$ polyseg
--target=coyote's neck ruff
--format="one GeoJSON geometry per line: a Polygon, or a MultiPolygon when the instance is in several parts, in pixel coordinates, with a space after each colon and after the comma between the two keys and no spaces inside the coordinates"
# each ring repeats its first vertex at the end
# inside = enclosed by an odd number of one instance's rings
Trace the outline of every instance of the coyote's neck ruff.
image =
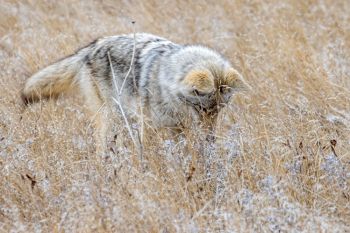
{"type": "MultiPolygon", "coordinates": [[[[110,107],[119,103],[128,114],[136,113],[140,103],[155,127],[169,127],[183,125],[190,119],[192,123],[202,121],[204,116],[215,116],[220,105],[226,103],[234,91],[242,87],[243,81],[241,76],[222,55],[206,47],[194,45],[187,46],[176,44],[163,38],[148,34],[136,34],[115,36],[99,39],[78,51],[74,54],[47,67],[35,74],[26,82],[22,95],[24,102],[29,103],[47,97],[55,96],[72,87],[78,87],[85,97],[88,105],[93,113],[99,112],[102,106],[110,107]]],[[[104,138],[108,120],[100,113],[99,130],[99,137],[104,138]]]]}

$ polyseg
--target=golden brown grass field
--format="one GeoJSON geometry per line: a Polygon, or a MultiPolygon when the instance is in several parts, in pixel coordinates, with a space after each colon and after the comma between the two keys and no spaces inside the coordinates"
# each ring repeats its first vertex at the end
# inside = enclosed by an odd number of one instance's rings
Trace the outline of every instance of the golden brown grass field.
{"type": "Polygon", "coordinates": [[[0,232],[350,232],[350,0],[266,1],[255,0],[183,1],[65,0],[61,1],[45,0],[0,0],[0,232]],[[102,157],[94,153],[93,127],[81,97],[76,94],[61,96],[58,100],[43,101],[25,108],[21,104],[19,93],[26,79],[35,72],[58,59],[73,52],[98,37],[132,32],[134,19],[136,32],[148,32],[165,37],[175,42],[187,44],[198,43],[207,45],[223,53],[243,75],[253,90],[236,94],[222,114],[217,131],[219,138],[215,144],[206,144],[205,149],[199,152],[196,132],[188,132],[180,141],[174,141],[164,133],[150,133],[143,142],[143,157],[139,157],[121,120],[115,119],[118,144],[110,143],[110,156],[102,157]]]}

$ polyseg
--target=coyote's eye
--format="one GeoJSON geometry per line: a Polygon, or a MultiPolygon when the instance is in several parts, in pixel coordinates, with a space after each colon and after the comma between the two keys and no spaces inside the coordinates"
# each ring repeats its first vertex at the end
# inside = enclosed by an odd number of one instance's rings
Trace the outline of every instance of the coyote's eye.
{"type": "Polygon", "coordinates": [[[202,92],[201,92],[196,89],[195,89],[192,91],[193,95],[198,96],[204,96],[207,94],[202,92]]]}
{"type": "Polygon", "coordinates": [[[230,89],[230,87],[226,85],[222,85],[219,87],[220,93],[225,93],[229,91],[230,89]]]}

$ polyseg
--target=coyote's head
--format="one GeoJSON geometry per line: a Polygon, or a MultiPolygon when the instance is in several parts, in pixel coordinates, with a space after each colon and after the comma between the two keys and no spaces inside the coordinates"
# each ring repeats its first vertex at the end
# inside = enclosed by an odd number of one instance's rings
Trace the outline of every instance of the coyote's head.
{"type": "Polygon", "coordinates": [[[215,68],[211,67],[211,69],[192,70],[186,75],[181,84],[183,88],[179,96],[187,104],[192,105],[195,109],[203,114],[208,114],[212,115],[217,113],[220,108],[227,104],[230,98],[234,92],[240,90],[245,87],[241,76],[235,69],[231,68],[224,70],[219,70],[215,68]]]}
{"type": "Polygon", "coordinates": [[[199,46],[194,46],[182,52],[181,56],[177,56],[179,60],[177,66],[182,66],[182,73],[177,75],[176,81],[177,79],[175,93],[179,100],[193,107],[202,117],[206,116],[215,117],[221,107],[225,106],[234,92],[245,89],[246,85],[242,77],[230,64],[225,58],[213,50],[199,46]]]}

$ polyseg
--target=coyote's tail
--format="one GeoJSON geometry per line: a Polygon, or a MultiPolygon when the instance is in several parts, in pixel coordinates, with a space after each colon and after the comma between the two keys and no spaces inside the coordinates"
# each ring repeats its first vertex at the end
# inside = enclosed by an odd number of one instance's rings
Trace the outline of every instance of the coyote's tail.
{"type": "Polygon", "coordinates": [[[39,100],[43,98],[47,98],[56,96],[76,86],[76,82],[75,77],[83,65],[84,54],[84,50],[82,50],[76,54],[63,59],[39,71],[30,77],[26,82],[21,94],[23,100],[25,104],[28,104],[39,100]]]}

